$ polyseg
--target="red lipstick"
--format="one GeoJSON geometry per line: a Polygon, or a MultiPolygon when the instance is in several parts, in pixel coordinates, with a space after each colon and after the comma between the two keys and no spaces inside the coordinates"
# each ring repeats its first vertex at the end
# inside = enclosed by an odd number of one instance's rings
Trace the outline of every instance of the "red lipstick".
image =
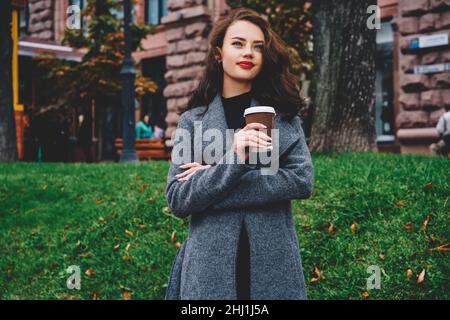
{"type": "Polygon", "coordinates": [[[242,61],[237,64],[242,68],[246,69],[250,69],[255,65],[252,62],[246,61],[242,61]]]}

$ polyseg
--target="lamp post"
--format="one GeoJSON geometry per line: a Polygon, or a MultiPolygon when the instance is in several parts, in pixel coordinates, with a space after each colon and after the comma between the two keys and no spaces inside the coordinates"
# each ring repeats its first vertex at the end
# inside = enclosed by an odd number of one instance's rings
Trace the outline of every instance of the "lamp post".
{"type": "Polygon", "coordinates": [[[120,162],[137,162],[139,161],[136,155],[135,144],[135,92],[134,88],[136,69],[135,71],[134,62],[131,55],[132,48],[131,47],[131,31],[130,27],[131,23],[131,5],[130,0],[124,0],[124,27],[125,49],[125,53],[121,71],[122,79],[122,94],[123,138],[123,148],[120,162]]]}

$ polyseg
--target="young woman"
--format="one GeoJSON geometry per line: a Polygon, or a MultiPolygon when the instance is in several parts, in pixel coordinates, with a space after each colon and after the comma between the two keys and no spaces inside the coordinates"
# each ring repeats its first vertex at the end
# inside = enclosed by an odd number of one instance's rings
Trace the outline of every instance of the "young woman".
{"type": "Polygon", "coordinates": [[[136,139],[152,138],[153,136],[153,131],[151,126],[149,122],[150,119],[148,115],[145,115],[142,120],[137,123],[136,126],[136,139]]]}
{"type": "Polygon", "coordinates": [[[271,30],[267,22],[254,11],[247,9],[236,9],[215,25],[210,35],[210,50],[208,54],[205,73],[198,88],[194,91],[186,109],[181,115],[175,135],[172,161],[167,178],[166,197],[170,208],[177,217],[190,217],[189,234],[176,256],[172,266],[165,299],[307,299],[297,237],[292,216],[291,200],[309,198],[312,192],[313,168],[298,114],[304,103],[299,94],[299,79],[291,73],[289,57],[285,46],[278,36],[271,30]],[[248,164],[247,147],[267,148],[272,145],[271,139],[261,130],[265,128],[261,123],[245,124],[243,116],[244,109],[256,105],[267,105],[276,108],[275,129],[279,130],[279,141],[273,141],[274,147],[276,143],[279,151],[279,168],[274,175],[262,175],[255,165],[248,164]],[[194,139],[200,122],[202,132],[211,129],[218,129],[225,141],[227,129],[236,129],[229,149],[224,141],[224,158],[212,164],[202,164],[201,160],[197,161],[193,150],[200,144],[201,151],[211,142],[194,139]],[[191,161],[181,165],[174,162],[174,150],[192,144],[191,153],[191,161]],[[190,140],[181,138],[180,129],[190,133],[190,140]],[[223,161],[231,152],[232,164],[223,161]]]}

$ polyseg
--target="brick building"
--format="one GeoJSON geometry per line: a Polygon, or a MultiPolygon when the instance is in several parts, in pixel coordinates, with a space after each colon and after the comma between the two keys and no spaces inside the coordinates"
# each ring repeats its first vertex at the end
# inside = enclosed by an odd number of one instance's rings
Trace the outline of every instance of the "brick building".
{"type": "Polygon", "coordinates": [[[429,148],[430,143],[434,142],[438,137],[435,127],[439,118],[445,111],[444,107],[450,104],[450,50],[449,46],[450,28],[450,0],[380,0],[379,4],[381,8],[382,28],[378,34],[376,102],[377,115],[376,120],[379,149],[398,149],[403,153],[430,153],[429,148]]]}
{"type": "MultiPolygon", "coordinates": [[[[136,110],[136,120],[143,114],[151,114],[151,125],[158,124],[164,128],[168,146],[171,146],[171,138],[178,122],[176,111],[187,103],[187,96],[197,84],[204,67],[202,63],[208,49],[207,37],[212,24],[216,20],[229,9],[226,5],[224,0],[138,0],[133,8],[133,20],[138,23],[149,23],[156,26],[156,33],[147,37],[142,43],[143,50],[132,54],[143,75],[149,77],[157,83],[160,89],[155,94],[144,96],[139,102],[139,106],[136,110]]],[[[33,90],[33,75],[31,57],[43,54],[49,54],[59,58],[80,61],[83,54],[82,50],[77,50],[61,45],[63,34],[68,16],[67,9],[70,5],[77,5],[82,9],[86,6],[87,0],[28,0],[26,7],[21,9],[19,15],[19,38],[18,42],[21,86],[20,99],[25,108],[34,104],[39,100],[39,93],[33,90]]],[[[114,13],[122,17],[123,13],[119,11],[114,13]]],[[[93,135],[98,137],[99,133],[94,130],[93,135]]],[[[86,21],[81,21],[82,28],[86,21]]],[[[74,114],[75,123],[77,118],[74,114]]]]}
{"type": "MultiPolygon", "coordinates": [[[[377,35],[376,126],[378,150],[398,152],[428,153],[428,145],[437,139],[437,133],[434,127],[445,106],[450,103],[449,76],[450,49],[448,43],[450,16],[450,0],[379,0],[382,23],[377,35]]],[[[165,130],[166,145],[171,146],[171,138],[179,119],[176,111],[185,106],[190,92],[197,86],[204,67],[203,62],[208,48],[207,37],[214,22],[229,9],[223,0],[138,0],[134,8],[135,22],[155,24],[157,33],[142,41],[143,51],[132,54],[143,74],[157,82],[160,88],[156,94],[145,96],[140,102],[135,117],[150,113],[153,123],[159,123],[165,130]]],[[[80,60],[83,53],[61,45],[62,36],[66,23],[68,6],[75,4],[83,8],[87,0],[29,0],[27,6],[19,12],[19,56],[21,89],[20,102],[25,106],[34,104],[38,94],[32,90],[32,79],[29,72],[31,57],[44,53],[51,54],[63,59],[80,60]]]]}

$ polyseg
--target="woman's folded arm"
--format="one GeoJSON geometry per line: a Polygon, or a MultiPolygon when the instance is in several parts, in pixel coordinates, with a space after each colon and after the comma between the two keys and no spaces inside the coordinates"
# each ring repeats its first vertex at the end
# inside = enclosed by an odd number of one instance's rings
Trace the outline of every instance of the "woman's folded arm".
{"type": "Polygon", "coordinates": [[[310,153],[308,148],[302,131],[300,131],[300,137],[291,149],[287,151],[287,156],[282,166],[272,175],[262,175],[260,170],[252,170],[246,173],[241,177],[237,186],[222,196],[220,200],[213,203],[210,209],[217,210],[250,207],[267,205],[276,202],[308,198],[311,196],[313,187],[313,168],[310,153]]]}
{"type": "MultiPolygon", "coordinates": [[[[219,200],[223,194],[236,187],[240,177],[252,169],[249,165],[237,163],[237,155],[231,151],[234,164],[227,164],[225,160],[230,154],[226,154],[219,163],[207,169],[196,171],[188,180],[182,181],[178,181],[176,175],[185,171],[180,166],[178,155],[172,152],[172,162],[169,169],[165,194],[169,207],[174,214],[179,217],[183,217],[203,211],[213,203],[219,200]]],[[[183,163],[194,162],[192,141],[186,133],[193,134],[193,126],[191,121],[182,115],[178,125],[174,140],[174,146],[173,150],[184,148],[183,150],[191,153],[190,158],[183,163]],[[178,129],[184,129],[184,137],[180,140],[183,132],[178,129]],[[187,144],[191,144],[190,148],[187,144]]]]}

